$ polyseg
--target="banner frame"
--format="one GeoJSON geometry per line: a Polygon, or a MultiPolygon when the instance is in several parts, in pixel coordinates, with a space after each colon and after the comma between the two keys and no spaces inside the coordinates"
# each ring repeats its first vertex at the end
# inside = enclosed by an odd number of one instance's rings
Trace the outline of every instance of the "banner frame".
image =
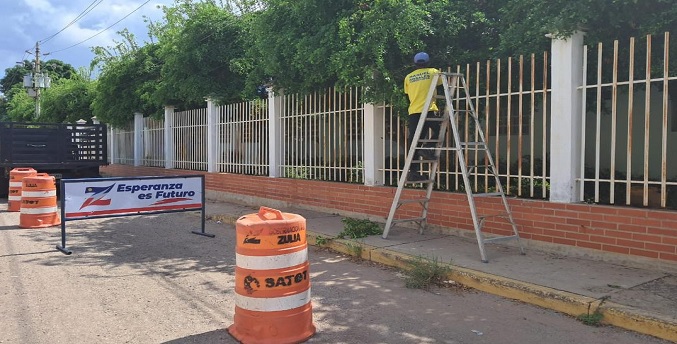
{"type": "Polygon", "coordinates": [[[86,220],[103,218],[118,217],[136,216],[148,214],[158,214],[197,211],[201,211],[201,227],[200,231],[191,231],[191,233],[212,238],[216,235],[205,232],[205,224],[206,220],[205,211],[205,175],[172,175],[170,176],[150,176],[128,177],[83,178],[73,179],[60,179],[60,202],[61,228],[61,245],[56,245],[56,249],[67,255],[72,254],[72,250],[68,249],[66,245],[66,222],[71,221],[86,220]],[[80,218],[74,218],[68,219],[66,216],[66,208],[65,185],[68,184],[88,182],[122,181],[129,180],[146,180],[169,179],[176,179],[179,178],[200,178],[201,200],[201,206],[199,209],[195,208],[185,209],[149,211],[144,211],[125,213],[110,215],[97,215],[80,218]]]}

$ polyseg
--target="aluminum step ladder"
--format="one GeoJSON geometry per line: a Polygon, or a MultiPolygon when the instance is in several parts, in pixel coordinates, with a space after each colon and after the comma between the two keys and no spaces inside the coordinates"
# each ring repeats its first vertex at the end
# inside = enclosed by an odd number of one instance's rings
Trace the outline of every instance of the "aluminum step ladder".
{"type": "Polygon", "coordinates": [[[399,178],[397,190],[390,209],[382,237],[386,239],[390,230],[395,223],[415,222],[422,234],[427,225],[428,208],[440,161],[441,151],[450,151],[455,154],[462,176],[482,262],[489,262],[485,250],[485,243],[514,239],[517,240],[521,255],[526,253],[519,239],[519,234],[508,203],[491,154],[488,147],[464,78],[462,74],[441,72],[433,76],[424,109],[429,109],[432,102],[436,99],[443,99],[446,105],[442,117],[430,116],[427,110],[422,113],[406,158],[403,172],[399,178]],[[500,218],[508,222],[512,229],[512,235],[485,238],[482,229],[486,220],[500,218]],[[480,197],[500,197],[505,212],[490,214],[478,214],[475,204],[475,199],[480,197]],[[474,192],[469,174],[483,172],[494,180],[494,190],[490,192],[474,192]],[[461,141],[458,125],[461,114],[471,121],[470,125],[474,125],[473,141],[461,141]],[[397,210],[404,204],[418,204],[421,208],[420,216],[395,218],[397,210]],[[409,175],[410,168],[413,163],[429,165],[428,176],[423,180],[413,180],[409,175]],[[439,137],[421,139],[425,121],[429,122],[436,121],[440,122],[439,137]],[[411,199],[400,199],[405,186],[415,187],[418,185],[424,186],[424,194],[411,199]],[[451,127],[453,147],[445,147],[446,131],[451,127]],[[468,165],[466,152],[474,152],[476,161],[468,165]],[[436,95],[436,89],[441,77],[444,95],[436,95]],[[419,147],[419,143],[427,143],[430,147],[419,147]],[[464,110],[457,109],[462,102],[465,106],[464,110]],[[422,154],[428,158],[413,159],[422,154]]]}

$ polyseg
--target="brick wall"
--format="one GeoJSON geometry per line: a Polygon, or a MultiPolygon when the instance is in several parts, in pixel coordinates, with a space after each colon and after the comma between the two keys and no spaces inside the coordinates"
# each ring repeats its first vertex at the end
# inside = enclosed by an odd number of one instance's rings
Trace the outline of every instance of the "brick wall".
{"type": "MultiPolygon", "coordinates": [[[[510,199],[510,206],[523,238],[555,244],[566,245],[633,256],[650,258],[672,263],[677,262],[677,212],[671,211],[612,206],[552,203],[538,200],[510,199]]],[[[147,176],[193,174],[205,174],[206,189],[263,198],[314,207],[366,214],[381,217],[387,216],[396,189],[392,187],[370,187],[358,184],[249,176],[236,174],[212,173],[119,165],[112,165],[101,168],[103,173],[114,176],[147,176]]],[[[473,227],[465,193],[434,192],[428,215],[428,223],[435,225],[472,231],[473,227]]],[[[502,205],[499,199],[480,199],[476,202],[479,214],[501,213],[502,205]]],[[[484,227],[484,232],[506,235],[512,231],[506,222],[498,220],[489,220],[484,227]]],[[[418,216],[420,207],[413,205],[405,205],[398,210],[398,215],[418,216]]],[[[405,189],[402,198],[416,198],[417,190],[405,189]]]]}

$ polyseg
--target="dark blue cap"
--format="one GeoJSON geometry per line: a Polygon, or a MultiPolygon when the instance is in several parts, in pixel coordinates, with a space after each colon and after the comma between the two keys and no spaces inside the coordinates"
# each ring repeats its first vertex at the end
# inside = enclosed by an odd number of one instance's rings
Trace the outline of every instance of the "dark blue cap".
{"type": "Polygon", "coordinates": [[[418,65],[423,65],[429,63],[430,59],[429,60],[429,55],[425,52],[418,52],[414,57],[414,63],[418,65]]]}

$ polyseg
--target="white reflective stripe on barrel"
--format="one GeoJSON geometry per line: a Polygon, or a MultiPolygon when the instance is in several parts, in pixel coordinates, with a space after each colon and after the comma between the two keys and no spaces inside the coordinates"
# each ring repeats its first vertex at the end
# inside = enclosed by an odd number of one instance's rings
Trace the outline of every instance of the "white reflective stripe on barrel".
{"type": "Polygon", "coordinates": [[[22,182],[9,182],[9,187],[22,187],[22,182]]]}
{"type": "Polygon", "coordinates": [[[55,206],[53,207],[33,208],[31,208],[21,207],[20,212],[22,214],[30,214],[34,215],[38,214],[55,213],[57,212],[57,207],[55,206]]]}
{"type": "Polygon", "coordinates": [[[297,294],[282,297],[264,298],[256,298],[244,296],[236,293],[235,301],[237,306],[246,310],[253,311],[281,311],[293,309],[303,306],[310,302],[310,287],[308,289],[297,294]]]}
{"type": "Polygon", "coordinates": [[[293,253],[271,256],[251,256],[239,254],[236,253],[236,265],[242,268],[254,270],[265,270],[285,268],[295,266],[304,263],[308,260],[308,251],[306,247],[305,249],[293,253]]]}
{"type": "Polygon", "coordinates": [[[29,197],[55,197],[56,195],[56,190],[42,191],[27,191],[23,190],[22,193],[22,197],[26,198],[29,197]]]}
{"type": "Polygon", "coordinates": [[[19,201],[21,200],[21,196],[8,196],[8,200],[11,201],[19,201]]]}

